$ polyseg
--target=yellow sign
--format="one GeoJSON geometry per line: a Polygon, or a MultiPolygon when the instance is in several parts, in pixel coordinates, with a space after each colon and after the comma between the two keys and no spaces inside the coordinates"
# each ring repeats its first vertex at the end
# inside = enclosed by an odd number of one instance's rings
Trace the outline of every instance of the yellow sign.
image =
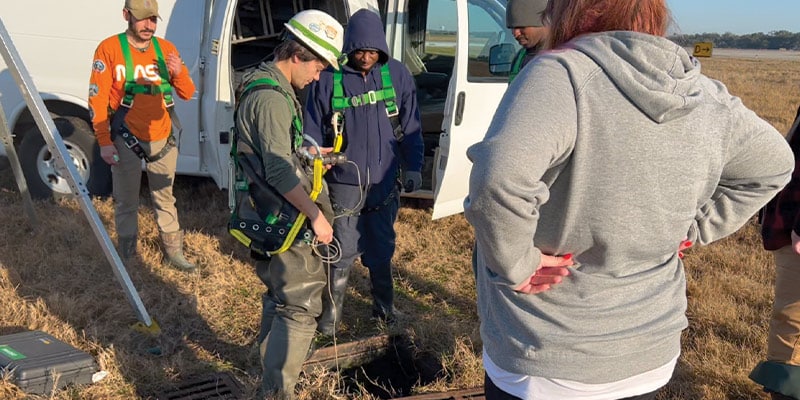
{"type": "Polygon", "coordinates": [[[694,45],[693,57],[711,57],[712,53],[713,43],[711,42],[699,42],[694,45]]]}

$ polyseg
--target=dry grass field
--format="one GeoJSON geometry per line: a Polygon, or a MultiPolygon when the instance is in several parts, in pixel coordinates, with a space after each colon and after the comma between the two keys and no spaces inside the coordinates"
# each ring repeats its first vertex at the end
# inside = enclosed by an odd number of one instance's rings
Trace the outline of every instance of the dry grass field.
{"type": "MultiPolygon", "coordinates": [[[[28,396],[7,381],[0,381],[0,399],[146,399],[171,390],[186,381],[218,372],[228,372],[242,384],[243,398],[252,398],[259,381],[259,362],[253,342],[259,327],[261,286],[246,252],[226,232],[227,196],[206,180],[179,178],[176,190],[183,225],[187,231],[189,257],[203,265],[199,273],[189,275],[169,269],[161,262],[155,225],[145,195],[140,213],[140,259],[127,268],[149,314],[160,323],[162,334],[149,337],[130,328],[137,319],[76,201],[35,203],[40,225],[31,227],[10,170],[0,171],[0,335],[29,330],[43,330],[91,354],[109,375],[98,383],[56,392],[44,397],[28,396]]],[[[434,358],[439,374],[413,387],[413,394],[479,387],[483,378],[470,256],[473,238],[471,229],[461,214],[432,222],[429,208],[418,206],[402,208],[397,225],[399,238],[396,259],[397,306],[405,313],[391,329],[368,320],[370,305],[367,274],[363,267],[355,268],[346,301],[345,322],[339,343],[383,333],[401,334],[413,340],[418,354],[434,358]]],[[[732,237],[707,247],[690,249],[684,259],[689,279],[688,290],[690,327],[684,332],[683,351],[674,377],[658,399],[767,399],[747,377],[750,369],[763,357],[774,275],[771,255],[761,249],[757,227],[753,221],[732,237]]],[[[702,59],[704,73],[725,82],[731,91],[783,133],[788,129],[800,100],[800,64],[786,61],[722,59],[702,59]]],[[[379,395],[368,379],[354,380],[352,371],[317,369],[301,377],[301,399],[367,399],[408,394],[383,382],[386,393],[379,395]]],[[[114,240],[112,201],[94,198],[94,204],[114,240]]]]}

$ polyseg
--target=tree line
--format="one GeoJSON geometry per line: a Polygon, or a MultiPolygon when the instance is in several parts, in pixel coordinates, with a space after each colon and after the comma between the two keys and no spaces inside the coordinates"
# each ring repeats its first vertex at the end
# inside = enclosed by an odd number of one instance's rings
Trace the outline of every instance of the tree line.
{"type": "Polygon", "coordinates": [[[783,30],[766,33],[761,32],[742,35],[738,35],[731,33],[722,33],[681,34],[670,36],[669,39],[684,47],[690,47],[699,42],[712,42],[714,47],[719,48],[758,49],[770,49],[777,50],[781,49],[792,50],[800,50],[800,33],[795,33],[783,30]]]}

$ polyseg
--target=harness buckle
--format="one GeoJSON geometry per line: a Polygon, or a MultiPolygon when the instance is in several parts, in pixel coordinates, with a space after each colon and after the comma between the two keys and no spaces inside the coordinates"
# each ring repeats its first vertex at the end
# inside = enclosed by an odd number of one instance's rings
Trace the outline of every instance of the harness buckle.
{"type": "Polygon", "coordinates": [[[350,102],[353,107],[359,107],[362,103],[361,96],[354,96],[350,98],[350,102]]]}
{"type": "Polygon", "coordinates": [[[121,136],[127,148],[133,151],[138,157],[146,162],[151,162],[149,157],[141,146],[140,142],[136,136],[126,129],[121,130],[121,136]]]}
{"type": "Polygon", "coordinates": [[[391,118],[399,115],[399,111],[398,107],[394,107],[392,112],[391,110],[390,112],[389,108],[386,108],[386,112],[388,117],[391,118]]]}
{"type": "Polygon", "coordinates": [[[377,102],[377,96],[375,91],[373,90],[371,90],[365,93],[369,104],[376,104],[377,102]]]}
{"type": "Polygon", "coordinates": [[[127,148],[131,149],[136,146],[140,144],[138,138],[137,138],[132,134],[126,130],[123,130],[121,134],[122,137],[127,148]]]}

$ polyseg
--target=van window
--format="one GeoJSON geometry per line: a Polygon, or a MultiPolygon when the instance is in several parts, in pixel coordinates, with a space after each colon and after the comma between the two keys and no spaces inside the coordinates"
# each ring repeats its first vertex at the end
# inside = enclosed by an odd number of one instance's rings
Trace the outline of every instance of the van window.
{"type": "MultiPolygon", "coordinates": [[[[428,73],[421,77],[428,85],[433,73],[445,74],[447,79],[443,88],[446,96],[447,82],[452,71],[456,49],[457,11],[455,2],[451,0],[412,1],[408,10],[408,23],[406,27],[406,50],[403,55],[403,61],[414,74],[428,73]]],[[[497,44],[507,43],[519,47],[505,23],[505,1],[468,0],[469,46],[468,81],[489,82],[506,81],[507,77],[490,74],[489,69],[489,50],[497,44]]],[[[421,97],[420,101],[424,104],[425,98],[421,97]]]]}
{"type": "Polygon", "coordinates": [[[426,1],[410,2],[408,9],[408,22],[406,26],[406,51],[403,56],[403,61],[413,73],[427,72],[451,75],[454,64],[454,58],[456,50],[456,32],[457,28],[456,3],[451,0],[432,0],[426,1]]]}
{"type": "Polygon", "coordinates": [[[402,55],[398,58],[408,67],[415,79],[419,107],[422,119],[423,132],[433,134],[426,138],[426,149],[434,149],[437,145],[442,122],[448,87],[455,60],[456,44],[456,4],[451,0],[409,1],[403,41],[404,46],[402,55]]]}
{"type": "Polygon", "coordinates": [[[476,0],[469,0],[468,5],[469,31],[469,59],[467,80],[475,82],[487,82],[506,81],[507,77],[490,74],[489,65],[489,52],[492,47],[499,44],[508,43],[519,47],[505,23],[505,11],[497,7],[492,7],[491,2],[476,0]]]}

